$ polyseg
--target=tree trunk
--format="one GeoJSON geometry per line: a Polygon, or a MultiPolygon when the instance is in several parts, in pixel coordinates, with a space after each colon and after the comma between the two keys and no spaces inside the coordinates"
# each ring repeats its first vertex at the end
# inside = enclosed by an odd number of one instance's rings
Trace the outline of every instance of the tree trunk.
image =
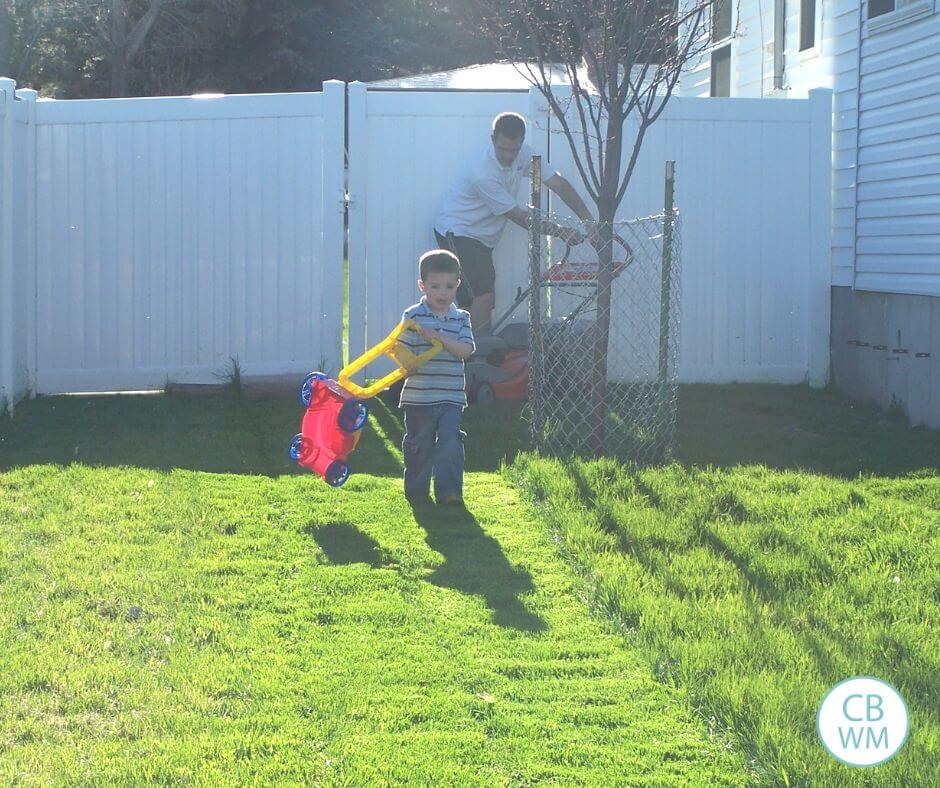
{"type": "Polygon", "coordinates": [[[111,66],[111,97],[125,97],[127,94],[128,69],[122,53],[114,53],[111,66]]]}
{"type": "Polygon", "coordinates": [[[595,338],[591,411],[592,417],[590,446],[593,454],[603,454],[606,449],[606,427],[608,410],[607,383],[613,272],[613,253],[614,221],[618,202],[616,198],[619,183],[623,144],[622,139],[623,115],[612,107],[608,121],[605,145],[607,154],[603,176],[597,202],[600,240],[598,276],[598,299],[595,338]]]}
{"type": "Polygon", "coordinates": [[[14,77],[12,65],[13,25],[13,18],[9,8],[5,0],[0,0],[0,77],[14,77]]]}
{"type": "Polygon", "coordinates": [[[111,0],[111,14],[110,18],[111,30],[111,97],[124,97],[127,93],[127,76],[128,72],[127,51],[127,24],[124,0],[111,0]]]}

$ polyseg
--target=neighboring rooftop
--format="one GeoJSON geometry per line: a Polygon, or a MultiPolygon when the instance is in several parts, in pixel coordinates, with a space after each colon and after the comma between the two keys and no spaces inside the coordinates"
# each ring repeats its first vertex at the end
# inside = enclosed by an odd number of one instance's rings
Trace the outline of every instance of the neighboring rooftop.
{"type": "MultiPolygon", "coordinates": [[[[442,72],[403,76],[369,82],[367,87],[375,89],[423,90],[513,90],[527,91],[531,86],[526,64],[514,64],[507,61],[469,66],[442,72]]],[[[565,65],[559,63],[547,66],[554,85],[570,85],[565,65]]],[[[588,79],[587,69],[582,66],[578,70],[579,80],[582,86],[594,93],[593,86],[588,79]]],[[[642,73],[642,66],[635,65],[633,73],[638,80],[642,73]]],[[[536,63],[528,64],[536,76],[539,74],[536,63]]]]}
{"type": "MultiPolygon", "coordinates": [[[[366,83],[372,88],[417,89],[506,90],[528,90],[530,83],[525,73],[525,66],[504,62],[474,65],[447,71],[398,77],[374,81],[366,83]]],[[[567,84],[568,80],[563,66],[557,64],[551,66],[554,84],[567,84]]]]}

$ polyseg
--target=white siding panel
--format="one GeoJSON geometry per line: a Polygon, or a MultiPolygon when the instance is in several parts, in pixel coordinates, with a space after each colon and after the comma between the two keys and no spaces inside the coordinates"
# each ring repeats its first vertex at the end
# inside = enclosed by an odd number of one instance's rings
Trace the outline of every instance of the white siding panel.
{"type": "Polygon", "coordinates": [[[861,94],[859,128],[859,165],[856,286],[863,289],[879,289],[887,292],[937,294],[940,289],[940,93],[940,19],[936,14],[889,29],[865,32],[861,53],[861,94]]]}
{"type": "Polygon", "coordinates": [[[860,204],[858,213],[859,219],[869,219],[879,217],[906,217],[911,218],[923,215],[940,215],[940,193],[914,197],[909,196],[879,200],[875,202],[870,201],[860,204]]]}
{"type": "MultiPolygon", "coordinates": [[[[928,235],[935,235],[940,227],[937,223],[923,221],[923,215],[931,215],[933,211],[923,212],[919,215],[912,215],[913,211],[909,209],[902,214],[887,217],[867,218],[860,218],[857,224],[858,237],[882,237],[891,235],[901,237],[928,235]]],[[[882,206],[874,206],[875,210],[882,206]]],[[[865,207],[871,209],[871,205],[865,207]]]]}
{"type": "Polygon", "coordinates": [[[938,187],[936,175],[927,175],[925,176],[912,176],[902,180],[892,179],[881,181],[871,181],[860,183],[858,190],[859,205],[869,200],[876,200],[884,198],[892,199],[900,197],[913,196],[936,195],[938,187]]]}
{"type": "Polygon", "coordinates": [[[908,160],[915,160],[933,155],[940,155],[940,135],[930,135],[910,140],[889,141],[881,145],[868,145],[859,151],[859,165],[867,165],[882,162],[896,162],[908,160]]]}
{"type": "Polygon", "coordinates": [[[896,273],[867,273],[860,270],[856,275],[854,285],[856,289],[875,292],[933,296],[940,297],[940,278],[936,274],[896,273]]]}
{"type": "Polygon", "coordinates": [[[863,255],[870,254],[906,254],[929,255],[940,259],[940,235],[935,234],[940,225],[935,222],[928,233],[914,235],[888,234],[896,231],[892,228],[887,232],[883,230],[879,235],[859,237],[856,246],[859,257],[858,270],[866,270],[863,259],[863,255]]]}

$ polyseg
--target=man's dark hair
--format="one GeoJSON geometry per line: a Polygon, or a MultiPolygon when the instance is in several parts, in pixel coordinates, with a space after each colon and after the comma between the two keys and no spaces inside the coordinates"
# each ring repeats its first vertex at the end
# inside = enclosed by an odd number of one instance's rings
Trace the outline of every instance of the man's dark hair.
{"type": "Polygon", "coordinates": [[[521,115],[511,112],[506,112],[498,115],[494,120],[492,129],[494,134],[500,134],[507,138],[515,140],[525,137],[526,129],[525,121],[521,115]]]}
{"type": "Polygon", "coordinates": [[[460,277],[460,265],[457,256],[448,250],[440,249],[434,249],[423,254],[419,259],[419,276],[422,281],[426,280],[428,274],[435,273],[450,273],[460,277]]]}

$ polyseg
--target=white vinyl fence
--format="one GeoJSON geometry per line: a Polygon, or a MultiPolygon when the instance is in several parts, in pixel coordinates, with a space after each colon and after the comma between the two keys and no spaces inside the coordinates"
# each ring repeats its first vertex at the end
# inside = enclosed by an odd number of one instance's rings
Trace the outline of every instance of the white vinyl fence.
{"type": "MultiPolygon", "coordinates": [[[[30,133],[34,147],[35,247],[20,253],[14,267],[35,270],[35,345],[25,369],[37,393],[152,388],[171,382],[217,383],[238,364],[242,375],[299,374],[317,365],[337,370],[341,362],[342,302],[344,84],[326,82],[323,93],[34,102],[30,133]]],[[[25,192],[13,200],[30,203],[25,192]]]]}
{"type": "MultiPolygon", "coordinates": [[[[321,93],[170,98],[45,101],[0,79],[0,409],[28,393],[154,388],[170,382],[219,382],[237,360],[242,375],[297,374],[320,367],[335,373],[341,364],[344,182],[344,142],[348,109],[349,353],[351,358],[392,330],[404,307],[418,300],[416,258],[433,244],[432,224],[438,206],[468,157],[487,143],[494,115],[511,109],[528,117],[530,145],[580,188],[566,145],[552,130],[544,103],[535,91],[394,91],[329,81],[321,93]]],[[[661,210],[663,162],[677,160],[677,203],[682,215],[683,253],[681,381],[824,382],[828,365],[830,93],[820,91],[807,101],[676,99],[650,133],[622,215],[646,215],[661,210]]],[[[497,310],[508,304],[526,281],[526,234],[510,224],[497,250],[497,310]]],[[[529,185],[522,185],[518,201],[526,203],[529,185]]]]}
{"type": "MultiPolygon", "coordinates": [[[[804,382],[822,386],[828,375],[831,91],[815,91],[809,100],[770,100],[673,98],[662,118],[649,130],[619,218],[645,217],[663,211],[665,160],[676,160],[676,204],[681,214],[682,280],[680,382],[804,382]]],[[[518,111],[527,117],[529,142],[586,197],[565,138],[557,133],[538,92],[524,93],[368,90],[366,85],[351,84],[350,91],[350,314],[365,314],[365,328],[350,320],[350,355],[383,336],[394,325],[404,306],[417,300],[415,261],[434,241],[431,226],[439,201],[471,153],[488,143],[491,119],[501,111],[518,111]]],[[[510,223],[497,251],[497,315],[527,280],[526,233],[510,223]]],[[[528,203],[528,183],[518,193],[520,206],[528,203]]],[[[651,320],[658,321],[659,303],[649,304],[651,320]]],[[[565,209],[556,198],[552,208],[565,209]]],[[[516,315],[526,318],[524,305],[516,315]]]]}
{"type": "Polygon", "coordinates": [[[35,105],[36,93],[30,90],[16,91],[14,81],[0,78],[0,414],[29,392],[28,360],[31,349],[34,301],[30,296],[35,270],[27,264],[34,240],[33,199],[33,179],[34,151],[30,131],[35,105]]]}
{"type": "MultiPolygon", "coordinates": [[[[767,382],[824,384],[828,375],[829,355],[831,136],[831,90],[817,90],[806,100],[714,99],[674,98],[645,136],[642,151],[617,218],[622,220],[653,215],[663,210],[664,161],[676,161],[676,204],[681,214],[681,256],[682,276],[679,381],[684,383],[767,382]]],[[[551,146],[553,165],[565,171],[575,172],[568,142],[553,129],[551,146]]],[[[636,129],[626,126],[628,156],[636,129]]],[[[651,320],[658,321],[659,303],[650,306],[651,320]]]]}

